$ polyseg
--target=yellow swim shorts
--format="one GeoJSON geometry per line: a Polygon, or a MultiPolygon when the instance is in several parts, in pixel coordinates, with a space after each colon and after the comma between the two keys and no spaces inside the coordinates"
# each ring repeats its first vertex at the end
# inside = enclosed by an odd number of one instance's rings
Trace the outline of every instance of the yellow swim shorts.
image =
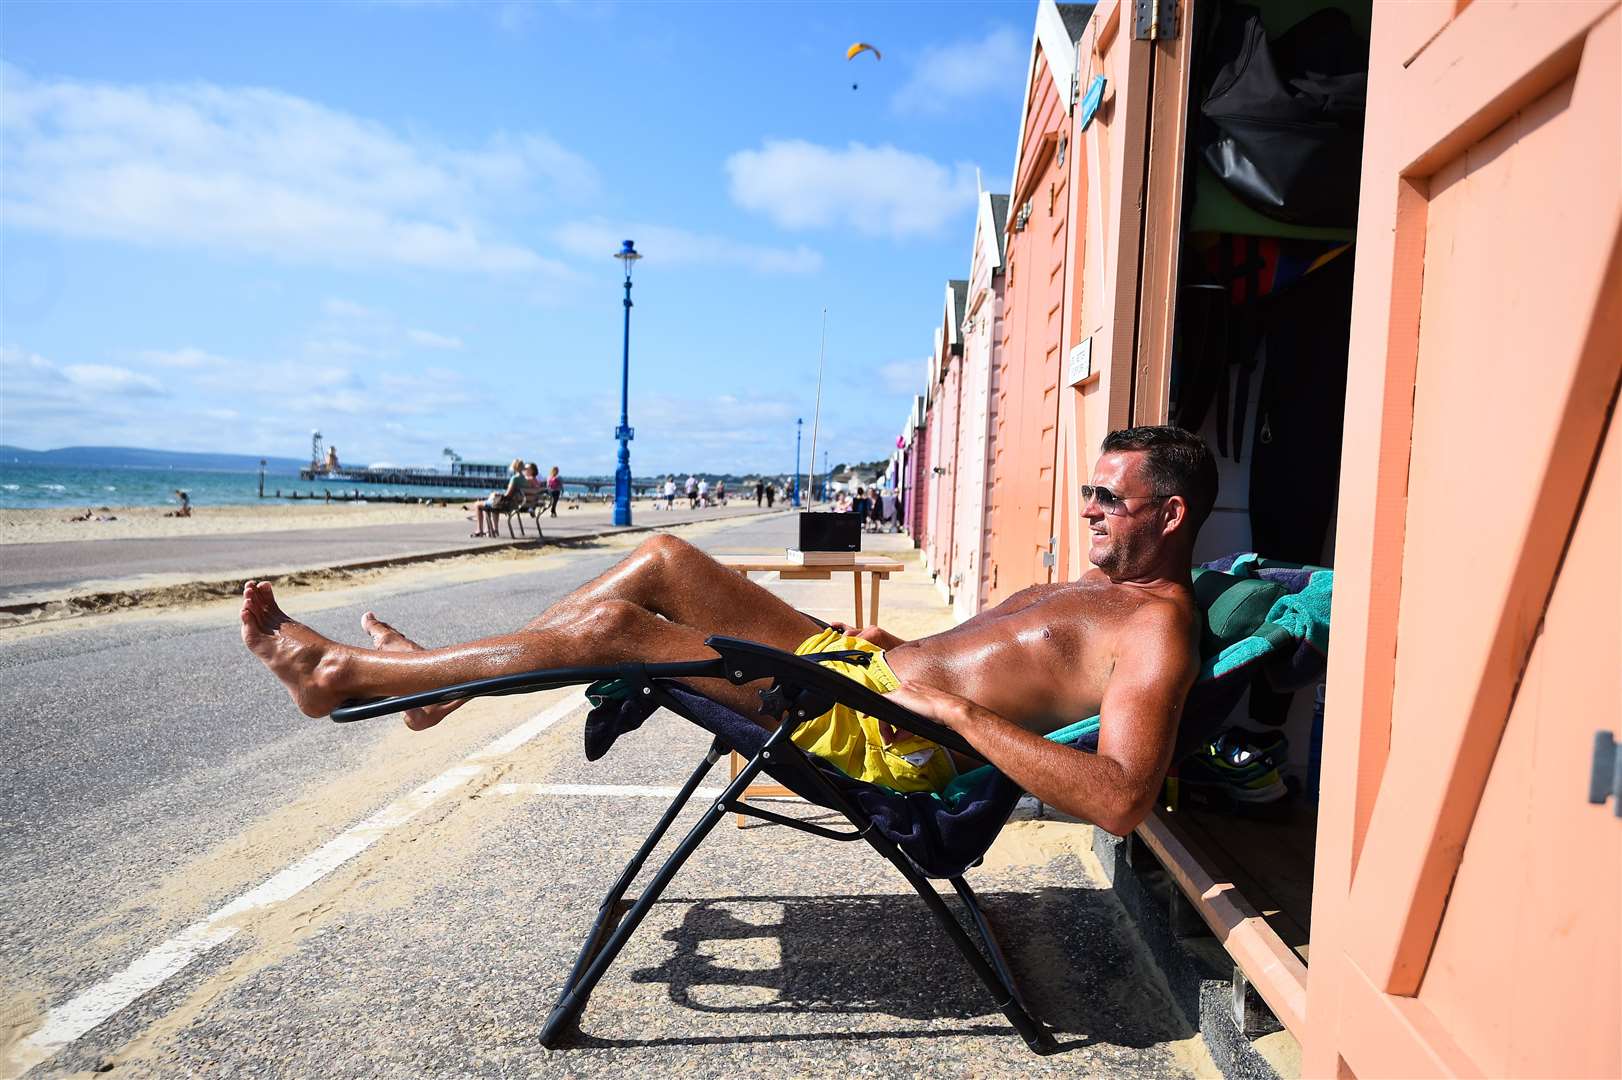
{"type": "MultiPolygon", "coordinates": [[[[845,705],[836,705],[832,710],[798,726],[791,740],[808,752],[829,761],[848,776],[903,792],[940,790],[957,774],[949,752],[934,742],[909,734],[886,746],[880,734],[877,720],[845,705]]],[[[846,636],[830,628],[808,638],[795,649],[796,655],[856,649],[873,656],[866,666],[840,661],[822,661],[823,665],[883,695],[894,691],[900,685],[879,647],[863,639],[846,636]]]]}

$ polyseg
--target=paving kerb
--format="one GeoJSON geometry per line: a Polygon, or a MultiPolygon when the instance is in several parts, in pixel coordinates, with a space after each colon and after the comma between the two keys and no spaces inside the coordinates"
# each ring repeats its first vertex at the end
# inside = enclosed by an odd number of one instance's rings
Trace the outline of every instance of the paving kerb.
{"type": "MultiPolygon", "coordinates": [[[[848,1075],[1176,1077],[1210,1073],[1210,1066],[1090,854],[1088,825],[1015,820],[970,878],[1002,935],[1035,1012],[1054,1027],[1063,1052],[1043,1059],[1027,1051],[901,877],[863,843],[838,844],[769,825],[723,823],[685,866],[596,990],[569,1047],[546,1052],[535,1038],[607,886],[665,807],[665,800],[634,796],[505,794],[487,785],[457,798],[400,844],[308,900],[293,947],[249,949],[224,984],[205,978],[193,994],[177,987],[186,1021],[129,1054],[113,1052],[119,1075],[192,1073],[338,1076],[365,1060],[368,1075],[591,1076],[682,1072],[758,1076],[848,1075]]],[[[697,763],[709,737],[673,715],[659,714],[594,764],[580,754],[583,716],[577,713],[500,762],[499,784],[677,785],[697,763]]],[[[867,548],[909,561],[881,592],[880,623],[907,637],[945,628],[952,618],[904,537],[870,537],[867,548]]],[[[849,578],[789,582],[754,576],[784,600],[824,618],[850,618],[849,578]]],[[[95,1067],[98,1049],[92,1042],[60,1065],[95,1067]]],[[[824,811],[794,801],[776,808],[835,824],[824,811]]],[[[679,837],[709,804],[697,799],[671,832],[679,837]]],[[[723,783],[724,763],[708,783],[723,783]]]]}
{"type": "MultiPolygon", "coordinates": [[[[0,626],[7,615],[17,619],[64,617],[95,611],[132,607],[161,600],[181,583],[188,588],[187,602],[237,594],[244,580],[252,578],[281,578],[300,573],[351,574],[481,555],[555,547],[575,547],[608,537],[658,531],[675,531],[698,524],[788,512],[785,508],[765,509],[747,507],[699,517],[660,517],[639,525],[594,527],[530,539],[510,539],[469,544],[459,541],[429,549],[354,560],[335,561],[319,559],[290,563],[258,562],[217,577],[189,578],[175,579],[169,575],[161,584],[132,583],[122,587],[102,589],[76,589],[70,585],[31,595],[10,596],[0,607],[0,626]]],[[[231,534],[231,539],[242,544],[271,543],[283,537],[279,532],[231,534]]],[[[175,544],[175,566],[184,567],[184,541],[175,544]]],[[[368,526],[382,535],[394,530],[392,526],[368,526]]],[[[129,541],[93,541],[89,543],[121,544],[129,541]]]]}

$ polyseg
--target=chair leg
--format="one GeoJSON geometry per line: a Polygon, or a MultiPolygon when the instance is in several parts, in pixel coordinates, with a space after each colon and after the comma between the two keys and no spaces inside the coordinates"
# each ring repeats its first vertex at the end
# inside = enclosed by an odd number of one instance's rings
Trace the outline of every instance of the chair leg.
{"type": "MultiPolygon", "coordinates": [[[[565,984],[564,995],[578,986],[582,975],[596,958],[609,934],[615,930],[631,906],[623,900],[624,895],[645,863],[700,783],[725,751],[718,740],[701,761],[601,902],[596,917],[565,984]]],[[[582,1009],[590,995],[589,988],[580,996],[579,1005],[582,1009]]],[[[542,1042],[546,1042],[549,1033],[543,1033],[542,1042]]]]}
{"type": "Polygon", "coordinates": [[[1028,1013],[1030,1009],[1007,963],[1006,956],[994,929],[986,917],[977,896],[961,875],[949,880],[973,920],[976,930],[984,945],[988,956],[999,976],[1007,986],[1015,1002],[1028,1013]]]}
{"type": "MultiPolygon", "coordinates": [[[[870,835],[868,841],[896,867],[914,888],[991,994],[997,1006],[1033,1052],[1044,1055],[1057,1051],[1057,1043],[1045,1026],[1033,1018],[1024,1006],[998,949],[984,930],[983,916],[965,885],[958,889],[994,959],[989,962],[931,884],[888,840],[870,835]]],[[[955,888],[961,879],[954,879],[955,888]]]]}
{"type": "MultiPolygon", "coordinates": [[[[578,1018],[593,990],[635,930],[684,863],[723,818],[728,809],[760,771],[763,763],[759,754],[744,767],[668,857],[640,897],[625,912],[609,937],[593,950],[594,941],[589,938],[575,969],[544,1025],[539,1039],[544,1047],[554,1048],[560,1043],[566,1029],[578,1018]],[[587,950],[595,952],[588,961],[587,950]]],[[[667,812],[661,825],[667,827],[704,774],[724,750],[717,740],[700,771],[691,776],[682,794],[667,812]]],[[[651,836],[616,886],[622,895],[641,863],[657,839],[651,836]]],[[[621,905],[612,890],[597,918],[605,923],[614,917],[613,909],[621,905]]],[[[790,729],[786,725],[769,737],[762,752],[775,745],[790,729]]],[[[601,932],[594,927],[592,938],[601,939],[601,932]]]]}

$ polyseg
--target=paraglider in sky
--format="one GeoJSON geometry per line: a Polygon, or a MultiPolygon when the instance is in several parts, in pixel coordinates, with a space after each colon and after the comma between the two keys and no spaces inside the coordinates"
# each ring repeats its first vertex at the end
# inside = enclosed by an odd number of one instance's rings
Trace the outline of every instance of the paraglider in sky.
{"type": "MultiPolygon", "coordinates": [[[[846,50],[847,61],[852,60],[864,51],[872,53],[876,61],[882,61],[882,55],[879,49],[873,45],[861,42],[855,42],[846,50]]],[[[858,83],[852,82],[852,90],[858,89],[858,83]]]]}

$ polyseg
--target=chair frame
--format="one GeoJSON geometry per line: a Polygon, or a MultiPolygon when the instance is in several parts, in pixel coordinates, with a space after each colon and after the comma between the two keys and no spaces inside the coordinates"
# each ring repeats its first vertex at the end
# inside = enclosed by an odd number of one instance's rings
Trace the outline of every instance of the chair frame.
{"type": "Polygon", "coordinates": [[[528,493],[524,494],[519,502],[502,512],[505,518],[509,539],[516,539],[513,530],[513,520],[517,518],[519,534],[527,537],[523,524],[523,516],[528,515],[535,524],[538,539],[545,539],[540,520],[542,510],[548,500],[547,490],[543,485],[533,497],[528,493]]]}
{"type": "Polygon", "coordinates": [[[974,752],[963,737],[816,663],[758,643],[717,636],[704,643],[720,655],[710,660],[543,670],[484,679],[417,694],[345,706],[333,712],[332,720],[346,722],[472,697],[530,692],[609,679],[624,680],[636,695],[694,721],[696,717],[668,690],[684,679],[719,678],[737,685],[768,678],[774,682],[763,694],[765,715],[776,715],[779,724],[661,864],[638,897],[625,897],[654,851],[709,771],[732,749],[719,735],[605,896],[565,984],[539,1035],[542,1045],[557,1048],[573,1033],[595,987],[679,870],[728,813],[738,813],[838,842],[863,840],[892,864],[915,890],[992,997],[994,1003],[1034,1053],[1046,1055],[1059,1049],[1050,1030],[1031,1014],[975,893],[960,874],[947,878],[969,915],[967,928],[923,872],[894,842],[877,831],[871,818],[841,793],[791,738],[796,727],[840,702],[929,738],[950,749],[974,752]],[[774,765],[799,765],[819,796],[815,802],[844,816],[852,829],[839,831],[745,803],[742,795],[758,774],[774,765]]]}

